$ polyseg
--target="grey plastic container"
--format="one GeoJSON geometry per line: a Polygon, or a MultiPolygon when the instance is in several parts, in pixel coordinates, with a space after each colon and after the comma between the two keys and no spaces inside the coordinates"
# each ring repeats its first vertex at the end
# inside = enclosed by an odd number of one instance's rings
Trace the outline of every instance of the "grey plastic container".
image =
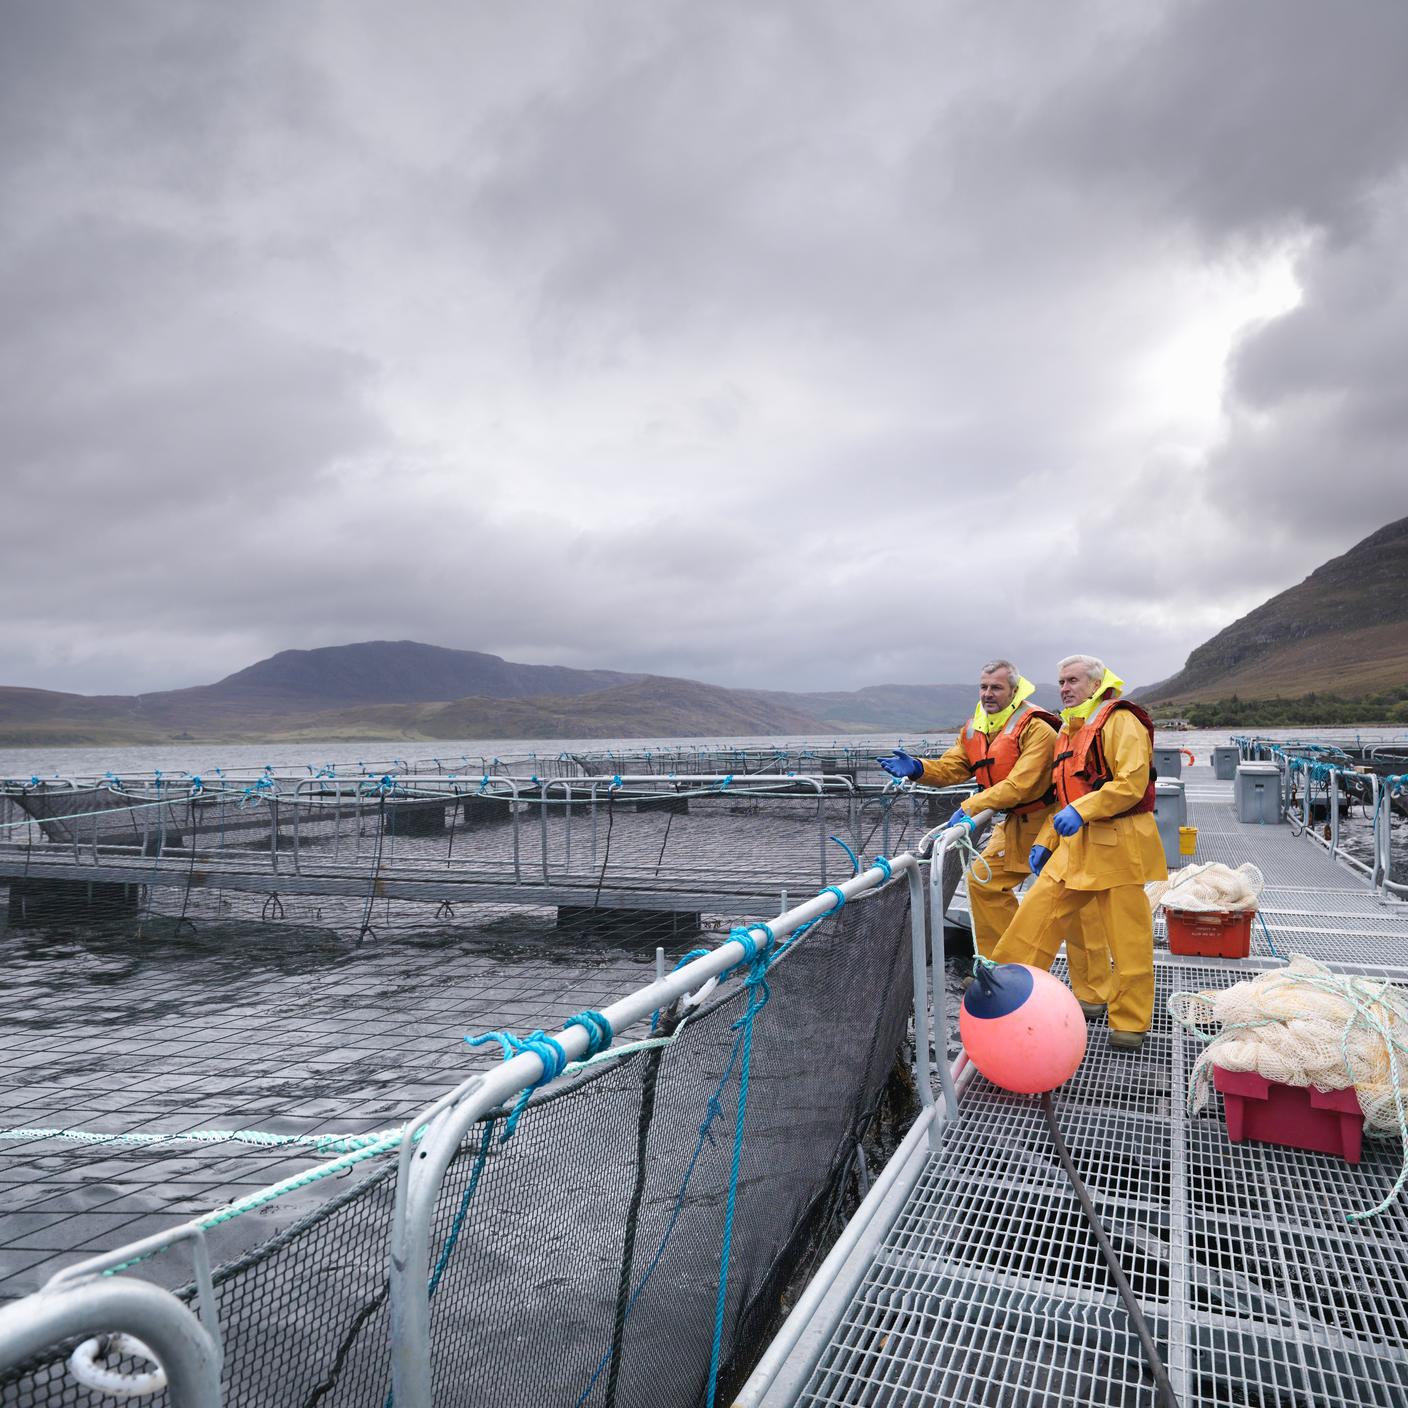
{"type": "Polygon", "coordinates": [[[1155,785],[1155,818],[1168,867],[1175,870],[1193,859],[1180,854],[1179,839],[1179,828],[1187,825],[1187,806],[1184,785],[1181,781],[1160,776],[1155,785]]]}
{"type": "Polygon", "coordinates": [[[1176,747],[1155,746],[1152,751],[1153,757],[1153,765],[1157,772],[1159,779],[1178,779],[1181,774],[1181,750],[1176,747]]]}
{"type": "Polygon", "coordinates": [[[1240,763],[1236,768],[1234,787],[1237,819],[1242,823],[1268,825],[1282,823],[1280,801],[1280,771],[1277,763],[1266,761],[1240,763]]]}
{"type": "Polygon", "coordinates": [[[1218,780],[1234,780],[1240,759],[1240,749],[1234,745],[1220,745],[1213,748],[1213,763],[1215,775],[1218,780]]]}

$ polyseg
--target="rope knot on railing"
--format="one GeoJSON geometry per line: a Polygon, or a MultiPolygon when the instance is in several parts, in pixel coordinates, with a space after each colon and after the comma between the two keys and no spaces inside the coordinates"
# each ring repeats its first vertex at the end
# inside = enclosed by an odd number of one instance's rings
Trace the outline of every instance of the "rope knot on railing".
{"type": "Polygon", "coordinates": [[[539,1088],[556,1079],[566,1067],[569,1059],[565,1050],[557,1040],[539,1029],[523,1039],[510,1033],[494,1031],[463,1039],[473,1048],[495,1042],[499,1043],[505,1062],[520,1054],[531,1054],[538,1058],[543,1067],[539,1077],[524,1089],[509,1115],[500,1143],[506,1142],[515,1133],[519,1121],[533,1093],[539,1088]]]}
{"type": "Polygon", "coordinates": [[[615,1035],[611,1023],[601,1012],[591,1009],[584,1010],[566,1019],[564,1026],[580,1026],[586,1031],[588,1038],[588,1046],[585,1054],[587,1058],[593,1057],[610,1047],[615,1035]]]}
{"type": "Polygon", "coordinates": [[[251,802],[268,796],[275,791],[275,783],[271,777],[264,775],[259,778],[251,785],[243,789],[239,805],[244,806],[251,802]]]}

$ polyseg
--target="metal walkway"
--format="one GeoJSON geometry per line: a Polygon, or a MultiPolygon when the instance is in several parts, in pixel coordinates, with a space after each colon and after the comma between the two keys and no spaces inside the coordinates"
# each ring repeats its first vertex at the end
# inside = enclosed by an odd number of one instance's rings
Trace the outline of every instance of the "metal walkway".
{"type": "MultiPolygon", "coordinates": [[[[1141,1054],[1111,1052],[1098,1021],[1080,1072],[1055,1095],[1061,1127],[1149,1321],[1181,1405],[1400,1405],[1408,1401],[1408,1215],[1401,1203],[1368,1223],[1348,1224],[1344,1213],[1376,1205],[1399,1175],[1398,1142],[1368,1144],[1358,1167],[1325,1155],[1227,1140],[1217,1095],[1197,1118],[1186,1116],[1187,1081],[1200,1047],[1165,1014],[1168,994],[1231,984],[1274,959],[1261,926],[1250,962],[1178,959],[1159,949],[1154,1031],[1141,1054]]],[[[958,1116],[912,1132],[742,1391],[738,1405],[953,1406],[1155,1405],[1154,1382],[1052,1147],[1035,1099],[1008,1095],[967,1066],[958,1073],[958,1116]]],[[[1204,767],[1185,773],[1191,822],[1199,828],[1198,860],[1257,864],[1267,879],[1261,911],[1276,949],[1408,981],[1408,906],[1374,894],[1368,883],[1289,826],[1249,827],[1235,821],[1230,789],[1204,767]]]]}

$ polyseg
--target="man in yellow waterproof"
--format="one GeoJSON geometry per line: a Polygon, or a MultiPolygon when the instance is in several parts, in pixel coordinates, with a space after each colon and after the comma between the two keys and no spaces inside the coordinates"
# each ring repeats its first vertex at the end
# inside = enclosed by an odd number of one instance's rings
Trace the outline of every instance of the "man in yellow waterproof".
{"type": "MultiPolygon", "coordinates": [[[[938,759],[917,759],[901,751],[878,761],[891,775],[931,786],[949,786],[973,779],[981,789],[952,814],[945,826],[972,825],[972,816],[986,810],[1007,814],[993,829],[981,860],[968,870],[968,891],[976,948],[985,957],[990,957],[998,940],[1018,912],[1014,892],[1029,875],[1028,852],[1051,814],[1054,797],[1051,778],[1052,759],[1059,721],[1055,715],[1028,702],[1035,688],[1008,660],[997,659],[982,667],[977,708],[954,744],[938,759]]],[[[1088,994],[1076,994],[1094,1005],[1103,1004],[1107,995],[1096,983],[1088,994]]]]}
{"type": "MultiPolygon", "coordinates": [[[[1149,881],[1167,878],[1165,858],[1153,814],[1155,795],[1152,766],[1153,724],[1144,709],[1120,697],[1124,683],[1093,656],[1079,655],[1064,659],[1058,668],[1063,723],[1053,759],[1053,778],[1059,806],[1032,848],[1029,864],[1038,877],[994,951],[994,960],[1049,967],[1064,937],[1074,931],[1079,945],[1088,931],[1082,916],[1097,911],[1116,971],[1108,1009],[1110,1046],[1124,1050],[1139,1050],[1152,1020],[1154,993],[1152,912],[1143,887],[1149,881]]],[[[1076,956],[1069,941],[1067,950],[1074,969],[1076,956]]]]}

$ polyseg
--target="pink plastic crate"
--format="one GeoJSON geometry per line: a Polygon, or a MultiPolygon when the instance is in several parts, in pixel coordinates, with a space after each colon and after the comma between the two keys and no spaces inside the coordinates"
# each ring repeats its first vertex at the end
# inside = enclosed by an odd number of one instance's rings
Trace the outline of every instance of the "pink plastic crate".
{"type": "Polygon", "coordinates": [[[1224,912],[1220,911],[1191,912],[1166,909],[1165,914],[1170,952],[1177,955],[1244,958],[1250,955],[1252,923],[1257,911],[1224,912]]]}
{"type": "Polygon", "coordinates": [[[1232,1072],[1213,1065],[1214,1085],[1223,1096],[1228,1136],[1232,1142],[1251,1140],[1338,1155],[1353,1165],[1361,1159],[1363,1118],[1354,1088],[1328,1092],[1272,1082],[1254,1073],[1232,1072]]]}

